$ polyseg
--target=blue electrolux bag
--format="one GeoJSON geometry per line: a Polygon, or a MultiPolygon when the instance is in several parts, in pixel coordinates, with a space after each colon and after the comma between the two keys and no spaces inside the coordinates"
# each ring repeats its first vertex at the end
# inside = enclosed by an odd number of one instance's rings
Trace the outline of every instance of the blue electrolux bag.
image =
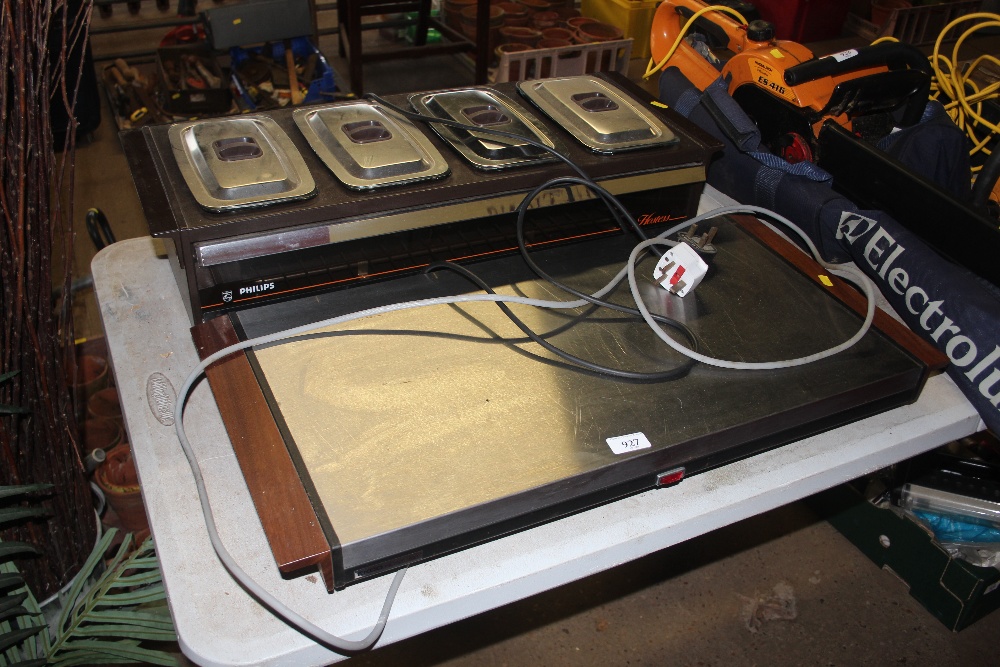
{"type": "MultiPolygon", "coordinates": [[[[854,261],[873,281],[908,326],[945,353],[951,362],[947,371],[994,433],[1000,433],[1000,289],[945,259],[882,211],[860,210],[854,203],[833,191],[831,176],[809,163],[790,164],[761,149],[759,135],[753,123],[728,94],[721,79],[702,93],[673,67],[660,76],[660,100],[727,144],[724,153],[709,166],[708,183],[740,202],[768,208],[795,222],[811,237],[826,260],[833,262],[854,261]]],[[[961,151],[945,147],[948,129],[940,124],[940,107],[931,102],[922,122],[899,137],[895,157],[919,172],[957,194],[969,185],[948,175],[962,170],[961,151]],[[921,149],[920,132],[925,131],[939,147],[933,156],[921,149]],[[948,159],[958,160],[958,169],[946,169],[948,159]]],[[[947,221],[941,221],[942,234],[949,233],[947,221]]]]}

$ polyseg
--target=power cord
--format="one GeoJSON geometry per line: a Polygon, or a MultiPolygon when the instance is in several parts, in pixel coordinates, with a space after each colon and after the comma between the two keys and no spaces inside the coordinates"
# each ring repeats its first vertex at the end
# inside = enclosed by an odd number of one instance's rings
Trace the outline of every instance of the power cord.
{"type": "MultiPolygon", "coordinates": [[[[787,360],[767,362],[743,362],[726,360],[710,357],[682,347],[657,325],[642,298],[635,274],[635,265],[641,250],[662,240],[682,227],[699,221],[706,216],[699,216],[654,238],[640,242],[633,249],[626,266],[630,288],[636,304],[644,319],[658,337],[675,350],[697,361],[716,367],[738,370],[768,370],[794,367],[818,361],[848,349],[861,340],[870,328],[874,318],[876,297],[875,287],[864,273],[848,265],[830,264],[823,259],[809,236],[794,223],[774,212],[761,207],[745,205],[736,205],[711,211],[711,216],[739,213],[750,213],[771,218],[781,223],[800,237],[809,249],[815,261],[832,273],[847,279],[861,287],[867,298],[867,309],[864,323],[851,338],[838,345],[817,353],[787,360]]],[[[762,220],[764,224],[774,231],[779,231],[772,223],[762,220]]]]}
{"type": "MultiPolygon", "coordinates": [[[[498,307],[525,335],[537,344],[572,365],[606,376],[618,379],[633,381],[662,381],[675,379],[686,375],[694,364],[694,360],[688,359],[682,364],[665,371],[651,372],[630,371],[601,365],[574,355],[553,344],[525,324],[504,302],[497,302],[498,307]]],[[[480,278],[468,269],[452,262],[441,262],[430,265],[425,271],[429,272],[443,269],[452,271],[467,279],[488,294],[497,294],[494,290],[480,278]]],[[[697,345],[696,339],[692,331],[684,325],[674,320],[667,320],[668,324],[682,332],[693,346],[697,345]]],[[[628,309],[638,314],[636,309],[628,309]]],[[[589,295],[585,300],[590,301],[589,295]]]]}

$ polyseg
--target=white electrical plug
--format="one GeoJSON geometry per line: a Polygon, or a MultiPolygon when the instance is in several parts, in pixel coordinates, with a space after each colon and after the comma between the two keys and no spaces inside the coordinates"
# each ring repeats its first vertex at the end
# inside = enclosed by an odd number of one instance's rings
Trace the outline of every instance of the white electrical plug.
{"type": "Polygon", "coordinates": [[[686,243],[680,243],[669,250],[662,256],[653,271],[653,277],[661,286],[677,296],[683,297],[691,291],[701,282],[708,270],[708,266],[691,246],[686,243]]]}

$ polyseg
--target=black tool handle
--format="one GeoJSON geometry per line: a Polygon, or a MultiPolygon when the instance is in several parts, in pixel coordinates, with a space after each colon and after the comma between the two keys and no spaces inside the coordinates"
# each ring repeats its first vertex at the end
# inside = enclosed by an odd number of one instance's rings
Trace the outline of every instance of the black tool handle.
{"type": "Polygon", "coordinates": [[[846,56],[847,52],[825,56],[800,63],[785,70],[784,79],[787,85],[794,86],[828,76],[834,76],[866,68],[885,65],[893,70],[907,68],[916,69],[930,75],[931,70],[927,57],[912,45],[895,42],[888,42],[855,49],[853,54],[846,56]]]}

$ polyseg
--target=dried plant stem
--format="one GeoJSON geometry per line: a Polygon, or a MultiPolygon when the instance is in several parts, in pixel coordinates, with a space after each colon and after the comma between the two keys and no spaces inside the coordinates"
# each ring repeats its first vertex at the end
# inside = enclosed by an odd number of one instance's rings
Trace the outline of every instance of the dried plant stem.
{"type": "Polygon", "coordinates": [[[0,484],[53,483],[56,489],[49,503],[53,516],[49,521],[31,523],[5,538],[34,542],[45,554],[39,561],[25,563],[24,574],[38,597],[45,598],[70,580],[89,553],[95,541],[95,524],[89,488],[76,441],[77,426],[73,401],[66,379],[74,374],[73,329],[68,302],[53,312],[52,289],[58,287],[67,295],[72,278],[72,227],[75,132],[72,109],[81,70],[66,72],[71,53],[86,43],[92,0],[0,0],[0,87],[0,210],[4,219],[0,243],[0,372],[21,371],[14,379],[0,387],[0,404],[28,407],[31,414],[0,417],[0,484]],[[50,112],[51,104],[64,105],[71,120],[63,147],[54,151],[50,112]]]}

